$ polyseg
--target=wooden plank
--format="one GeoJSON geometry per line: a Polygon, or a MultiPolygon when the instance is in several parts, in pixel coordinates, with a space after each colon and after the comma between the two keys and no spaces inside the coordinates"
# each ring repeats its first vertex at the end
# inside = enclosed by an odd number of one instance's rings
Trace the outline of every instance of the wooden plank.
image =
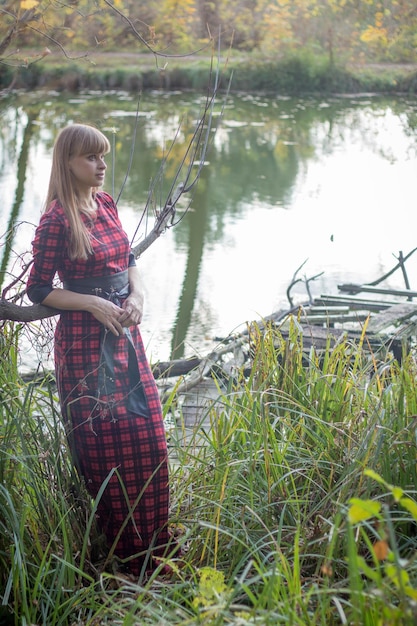
{"type": "Polygon", "coordinates": [[[213,379],[208,378],[203,380],[191,390],[183,394],[183,400],[181,410],[185,427],[191,427],[197,423],[208,428],[210,421],[209,414],[219,396],[219,391],[213,379]]]}
{"type": "Polygon", "coordinates": [[[317,306],[313,304],[313,305],[304,309],[309,313],[313,313],[317,312],[318,314],[323,313],[331,313],[329,314],[338,313],[349,313],[350,307],[346,305],[326,306],[317,306]]]}
{"type": "MultiPolygon", "coordinates": [[[[409,323],[414,316],[417,316],[417,304],[413,303],[402,303],[391,307],[371,317],[370,321],[368,325],[368,330],[375,333],[380,333],[391,326],[397,326],[406,323],[407,328],[410,324],[409,323]]],[[[410,325],[417,324],[417,319],[410,325]]]]}
{"type": "MultiPolygon", "coordinates": [[[[329,327],[307,324],[298,322],[303,338],[303,346],[305,351],[308,352],[312,346],[317,350],[325,350],[329,344],[331,349],[333,345],[346,338],[350,337],[354,341],[358,340],[361,334],[359,331],[355,333],[342,328],[329,327]]],[[[284,339],[289,340],[289,330],[281,326],[280,331],[284,339]]],[[[380,343],[380,338],[377,342],[380,343]]]]}
{"type": "Polygon", "coordinates": [[[386,309],[397,304],[402,304],[402,301],[378,301],[353,297],[348,297],[340,295],[331,296],[327,295],[321,295],[320,297],[315,299],[313,303],[323,305],[333,303],[344,304],[352,309],[359,310],[377,311],[386,309]]]}
{"type": "Polygon", "coordinates": [[[355,294],[363,292],[368,293],[384,295],[388,295],[398,297],[406,297],[410,298],[417,297],[417,292],[405,289],[403,290],[384,288],[375,286],[367,285],[348,284],[350,283],[346,284],[338,285],[338,289],[343,292],[346,292],[351,294],[355,294]]]}
{"type": "Polygon", "coordinates": [[[347,323],[357,323],[364,322],[369,317],[369,313],[367,312],[362,313],[358,312],[354,312],[346,314],[338,315],[318,315],[313,312],[313,314],[307,313],[306,316],[303,316],[303,320],[305,320],[311,324],[333,324],[338,323],[342,324],[347,323]]]}

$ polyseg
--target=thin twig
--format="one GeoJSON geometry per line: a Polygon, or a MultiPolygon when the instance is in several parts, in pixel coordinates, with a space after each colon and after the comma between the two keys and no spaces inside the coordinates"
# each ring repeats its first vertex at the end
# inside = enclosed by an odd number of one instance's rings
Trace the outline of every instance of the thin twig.
{"type": "MultiPolygon", "coordinates": [[[[210,141],[213,137],[212,129],[213,123],[213,110],[218,92],[220,71],[218,65],[214,73],[212,60],[209,85],[204,107],[202,114],[197,123],[189,143],[172,180],[167,199],[161,211],[157,215],[154,226],[149,234],[138,244],[132,248],[133,253],[137,259],[165,230],[178,224],[184,217],[190,206],[191,200],[189,200],[188,206],[180,218],[176,219],[175,206],[183,195],[193,190],[201,175],[202,169],[205,164],[210,141]],[[214,85],[210,94],[210,84],[214,74],[214,85]],[[183,176],[183,169],[186,168],[183,176]]],[[[141,215],[140,222],[135,231],[132,242],[135,238],[145,214],[148,214],[153,197],[156,184],[162,181],[165,174],[165,166],[180,129],[179,128],[173,142],[159,169],[156,179],[152,183],[144,210],[141,215]]],[[[229,92],[230,86],[230,81],[228,87],[219,118],[223,115],[226,98],[229,92]]]]}
{"type": "Polygon", "coordinates": [[[156,63],[157,69],[166,69],[158,67],[158,57],[171,58],[185,58],[193,55],[207,48],[210,43],[192,52],[183,54],[170,54],[155,50],[142,36],[138,31],[135,26],[131,19],[118,9],[108,0],[103,0],[106,5],[123,19],[127,22],[132,31],[142,44],[154,55],[156,63]]]}
{"type": "Polygon", "coordinates": [[[126,171],[125,176],[117,197],[116,204],[118,204],[120,198],[126,184],[132,167],[133,161],[134,150],[136,142],[137,131],[139,118],[139,111],[141,99],[141,95],[140,93],[138,100],[135,119],[135,123],[134,127],[130,153],[128,166],[126,171]]]}

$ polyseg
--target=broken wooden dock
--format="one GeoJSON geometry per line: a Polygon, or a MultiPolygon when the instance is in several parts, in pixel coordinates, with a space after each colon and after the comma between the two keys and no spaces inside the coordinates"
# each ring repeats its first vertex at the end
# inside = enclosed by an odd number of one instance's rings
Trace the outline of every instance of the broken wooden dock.
{"type": "MultiPolygon", "coordinates": [[[[284,339],[289,336],[291,320],[295,319],[303,339],[304,350],[308,353],[313,346],[317,353],[347,338],[354,344],[366,336],[365,348],[381,358],[386,358],[387,354],[400,361],[405,352],[409,351],[415,341],[417,333],[417,292],[409,290],[394,290],[366,285],[347,284],[338,286],[340,293],[336,295],[322,295],[305,304],[298,305],[287,311],[280,311],[262,320],[255,322],[260,328],[269,322],[277,325],[284,339]]],[[[204,358],[197,358],[162,364],[158,364],[159,374],[166,383],[166,392],[172,390],[172,386],[168,381],[173,376],[181,376],[181,382],[177,382],[177,395],[181,400],[182,424],[185,429],[192,429],[196,424],[208,426],[209,415],[220,394],[211,373],[221,374],[226,381],[235,371],[244,367],[247,354],[244,348],[249,338],[247,331],[220,341],[218,347],[204,358]]]]}

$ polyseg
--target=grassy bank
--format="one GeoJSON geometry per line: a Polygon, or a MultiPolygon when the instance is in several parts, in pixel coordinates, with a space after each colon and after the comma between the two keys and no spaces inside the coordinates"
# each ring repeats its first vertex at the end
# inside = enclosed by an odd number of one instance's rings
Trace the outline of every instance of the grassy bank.
{"type": "MultiPolygon", "coordinates": [[[[169,561],[175,572],[171,579],[129,580],[117,573],[117,564],[107,555],[94,523],[94,508],[72,468],[55,405],[54,389],[49,379],[25,384],[17,372],[18,327],[8,326],[2,331],[0,383],[2,398],[0,413],[0,583],[3,624],[94,625],[98,624],[269,625],[328,626],[343,624],[406,626],[416,623],[417,567],[415,556],[417,542],[416,459],[417,371],[413,356],[407,356],[400,365],[389,356],[382,361],[364,351],[361,344],[340,343],[332,352],[303,354],[302,340],[295,322],[290,339],[284,342],[278,328],[254,329],[250,342],[254,361],[250,373],[220,390],[218,400],[209,411],[212,428],[206,432],[198,430],[183,443],[181,419],[169,442],[176,459],[172,472],[172,527],[184,548],[183,562],[169,561]],[[201,436],[205,445],[196,445],[201,436]]],[[[164,408],[167,415],[176,406],[175,393],[164,408]]]]}
{"type": "MultiPolygon", "coordinates": [[[[196,55],[182,58],[160,58],[157,63],[153,55],[138,55],[122,52],[98,54],[71,60],[52,56],[32,64],[28,54],[28,65],[17,69],[6,65],[0,66],[0,87],[4,89],[12,84],[16,88],[30,89],[43,88],[75,92],[82,90],[120,90],[135,91],[153,89],[205,90],[209,82],[210,70],[210,59],[196,55]]],[[[226,88],[233,73],[232,91],[281,93],[289,95],[343,93],[417,93],[417,70],[416,66],[380,65],[356,66],[330,65],[326,56],[300,54],[278,60],[254,56],[232,56],[221,59],[223,88],[226,88]]]]}

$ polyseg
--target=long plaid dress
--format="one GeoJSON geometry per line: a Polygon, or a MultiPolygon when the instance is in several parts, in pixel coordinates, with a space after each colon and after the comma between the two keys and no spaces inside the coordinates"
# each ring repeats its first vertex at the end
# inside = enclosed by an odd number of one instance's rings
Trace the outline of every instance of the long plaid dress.
{"type": "MultiPolygon", "coordinates": [[[[128,562],[129,569],[136,574],[152,568],[152,555],[161,556],[168,541],[167,523],[169,499],[166,439],[158,391],[145,354],[139,327],[130,327],[131,341],[124,334],[120,337],[111,336],[114,373],[114,387],[107,396],[98,391],[104,328],[90,313],[82,311],[62,311],[55,330],[55,366],[58,391],[63,419],[74,461],[92,497],[96,498],[104,482],[111,476],[98,504],[98,521],[106,534],[109,546],[115,547],[115,555],[128,562]],[[130,389],[128,370],[129,354],[133,342],[134,350],[148,410],[141,415],[132,411],[128,401],[130,389]],[[133,519],[129,514],[133,507],[133,519]]],[[[93,253],[87,260],[70,260],[67,253],[68,222],[62,207],[56,202],[42,215],[33,243],[33,264],[28,282],[28,295],[35,302],[41,302],[51,290],[57,273],[61,282],[106,276],[127,270],[129,263],[134,264],[127,236],[122,228],[114,201],[108,194],[99,191],[96,196],[98,209],[95,221],[90,224],[93,253]]]]}

